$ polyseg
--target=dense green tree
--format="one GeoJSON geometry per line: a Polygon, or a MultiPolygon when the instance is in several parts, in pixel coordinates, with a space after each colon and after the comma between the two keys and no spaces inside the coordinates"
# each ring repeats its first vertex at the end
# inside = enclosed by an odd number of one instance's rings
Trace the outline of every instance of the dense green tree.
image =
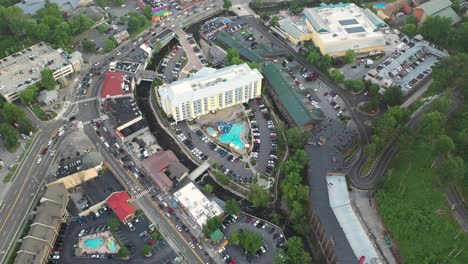
{"type": "Polygon", "coordinates": [[[15,147],[18,143],[18,136],[15,130],[12,126],[5,124],[0,124],[0,135],[5,147],[8,149],[15,147]]]}
{"type": "Polygon", "coordinates": [[[420,135],[427,138],[431,140],[431,141],[441,135],[443,130],[442,126],[445,122],[446,120],[445,116],[441,113],[436,111],[434,111],[424,115],[421,120],[419,126],[419,131],[420,135]]]}
{"type": "Polygon", "coordinates": [[[344,63],[348,64],[353,62],[355,61],[357,56],[355,52],[352,50],[347,50],[344,57],[344,63]]]}
{"type": "Polygon", "coordinates": [[[373,83],[369,85],[368,90],[369,94],[371,97],[375,97],[379,95],[379,93],[378,93],[380,89],[380,87],[376,84],[373,83]]]}
{"type": "Polygon", "coordinates": [[[438,45],[445,46],[448,44],[451,39],[451,22],[452,22],[451,18],[446,17],[442,16],[429,16],[419,29],[418,32],[426,39],[438,45]]]}
{"type": "Polygon", "coordinates": [[[455,145],[451,137],[447,136],[446,134],[442,134],[435,140],[433,148],[436,155],[445,155],[449,152],[454,150],[455,149],[455,145]]]}
{"type": "Polygon", "coordinates": [[[320,53],[315,50],[311,50],[307,55],[306,60],[311,64],[317,65],[320,61],[321,60],[321,56],[320,53]]]}
{"type": "Polygon", "coordinates": [[[450,96],[448,95],[443,95],[445,96],[440,96],[440,97],[431,102],[431,106],[432,110],[437,111],[443,113],[447,113],[451,107],[452,102],[450,96]]]}
{"type": "Polygon", "coordinates": [[[365,86],[364,82],[360,79],[356,79],[358,80],[346,80],[344,81],[344,85],[346,89],[355,93],[361,92],[364,88],[365,86]]]}
{"type": "Polygon", "coordinates": [[[232,198],[232,199],[227,200],[226,203],[225,208],[225,212],[226,214],[237,215],[239,214],[241,209],[239,204],[236,200],[232,198]]]}
{"type": "Polygon", "coordinates": [[[278,21],[280,20],[278,16],[272,16],[270,21],[270,25],[276,26],[278,25],[278,21]]]}
{"type": "Polygon", "coordinates": [[[240,57],[239,51],[236,49],[229,48],[231,49],[227,49],[226,54],[227,52],[226,59],[226,65],[236,65],[244,63],[244,62],[240,57]]]}
{"type": "Polygon", "coordinates": [[[407,108],[403,108],[395,106],[394,107],[390,107],[386,114],[387,115],[388,115],[395,119],[396,123],[391,122],[393,123],[392,124],[397,126],[401,126],[408,121],[411,114],[411,113],[407,108]]]}
{"type": "Polygon", "coordinates": [[[56,82],[53,76],[53,71],[48,68],[44,68],[41,72],[41,83],[44,88],[48,90],[54,90],[56,87],[56,82]]]}
{"type": "Polygon", "coordinates": [[[152,250],[151,246],[147,245],[144,245],[143,248],[143,255],[146,257],[150,257],[152,254],[152,250]]]}
{"type": "Polygon", "coordinates": [[[304,249],[304,245],[301,238],[294,236],[295,237],[290,237],[287,241],[285,249],[280,249],[280,253],[283,255],[283,259],[279,258],[275,259],[274,264],[288,263],[289,264],[312,264],[312,259],[309,253],[304,249]]]}
{"type": "Polygon", "coordinates": [[[116,231],[118,231],[121,224],[121,223],[117,218],[113,217],[114,218],[109,219],[108,224],[111,229],[111,230],[116,231]]]}
{"type": "Polygon", "coordinates": [[[138,15],[136,12],[132,11],[128,13],[129,16],[127,24],[127,29],[128,33],[132,35],[140,32],[146,27],[150,25],[150,23],[148,19],[143,15],[138,15]]]}
{"type": "Polygon", "coordinates": [[[118,252],[119,253],[117,253],[120,258],[125,258],[129,257],[130,253],[130,250],[126,247],[124,246],[120,248],[118,252]]]}
{"type": "Polygon", "coordinates": [[[94,53],[97,51],[96,48],[96,44],[92,41],[88,39],[85,39],[82,41],[83,49],[85,52],[94,53]]]}
{"type": "Polygon", "coordinates": [[[241,233],[240,240],[240,246],[245,250],[252,254],[255,254],[260,248],[263,242],[262,236],[259,233],[245,231],[241,233]]]}
{"type": "Polygon", "coordinates": [[[107,0],[98,0],[96,1],[98,5],[102,8],[106,7],[107,5],[108,7],[109,1],[107,0]]]}
{"type": "Polygon", "coordinates": [[[219,216],[215,216],[215,217],[209,219],[203,227],[203,233],[208,236],[215,231],[220,228],[222,224],[222,220],[219,216]]]}
{"type": "Polygon", "coordinates": [[[438,171],[438,173],[442,183],[443,184],[445,185],[452,184],[462,181],[465,173],[465,167],[463,159],[460,157],[454,157],[443,161],[438,171]]]}
{"type": "Polygon", "coordinates": [[[288,173],[284,179],[281,182],[280,186],[284,196],[288,202],[292,202],[296,199],[297,191],[297,187],[301,184],[302,180],[301,174],[297,171],[293,171],[293,172],[288,173]]]}
{"type": "Polygon", "coordinates": [[[39,90],[36,85],[32,84],[34,85],[30,85],[24,90],[19,92],[18,94],[22,102],[27,105],[35,101],[38,95],[39,90]]]}
{"type": "Polygon", "coordinates": [[[152,10],[151,6],[147,5],[146,5],[143,10],[143,14],[146,18],[150,20],[152,15],[152,10]]]}
{"type": "Polygon", "coordinates": [[[237,230],[235,230],[231,232],[228,237],[228,241],[232,244],[235,245],[239,245],[241,238],[241,232],[237,230]]]}
{"type": "Polygon", "coordinates": [[[293,157],[294,161],[295,161],[302,165],[300,166],[306,167],[308,163],[309,159],[308,154],[304,149],[299,149],[297,150],[296,150],[293,157]]]}
{"type": "Polygon", "coordinates": [[[206,194],[211,194],[213,191],[213,186],[210,184],[205,184],[203,187],[204,192],[208,193],[206,194]]]}
{"type": "Polygon", "coordinates": [[[466,74],[468,71],[468,54],[464,53],[458,53],[441,60],[435,64],[432,68],[433,70],[432,75],[434,80],[430,88],[432,90],[435,92],[439,92],[458,87],[461,88],[463,87],[465,91],[468,91],[468,86],[466,81],[467,77],[466,74]]]}
{"type": "Polygon", "coordinates": [[[416,17],[411,15],[412,16],[407,16],[405,20],[405,23],[408,24],[412,24],[416,25],[417,24],[417,20],[416,17]]]}
{"type": "Polygon", "coordinates": [[[117,47],[117,43],[115,39],[111,38],[107,38],[104,42],[104,49],[107,53],[108,52],[112,50],[116,47],[117,47]]]}
{"type": "Polygon", "coordinates": [[[300,127],[293,127],[286,130],[286,136],[287,142],[289,146],[290,147],[294,149],[299,149],[303,148],[304,145],[307,140],[311,135],[311,131],[305,131],[300,127]]]}
{"type": "Polygon", "coordinates": [[[250,189],[250,191],[248,197],[249,199],[252,203],[254,207],[266,207],[270,199],[269,194],[263,187],[257,184],[253,184],[250,189]]]}
{"type": "Polygon", "coordinates": [[[337,69],[333,69],[330,75],[331,79],[336,82],[338,83],[342,83],[345,79],[345,76],[337,69]]]}
{"type": "Polygon", "coordinates": [[[385,90],[382,98],[383,102],[390,106],[400,105],[403,101],[403,94],[400,88],[396,86],[393,86],[386,89],[385,90]]]}
{"type": "Polygon", "coordinates": [[[231,8],[232,6],[232,4],[231,0],[223,0],[223,8],[227,10],[231,8]]]}
{"type": "Polygon", "coordinates": [[[87,16],[82,14],[78,14],[76,17],[68,21],[70,25],[70,30],[72,35],[76,35],[81,33],[87,30],[92,27],[95,23],[91,18],[87,16]]]}
{"type": "Polygon", "coordinates": [[[417,28],[416,24],[406,24],[403,28],[403,32],[410,36],[411,37],[415,36],[417,32],[417,28]]]}

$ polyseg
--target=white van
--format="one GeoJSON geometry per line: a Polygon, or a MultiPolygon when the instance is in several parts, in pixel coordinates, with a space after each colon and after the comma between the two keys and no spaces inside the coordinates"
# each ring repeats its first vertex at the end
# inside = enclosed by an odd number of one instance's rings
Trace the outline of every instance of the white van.
{"type": "Polygon", "coordinates": [[[108,148],[111,146],[106,142],[104,142],[104,145],[108,148]]]}

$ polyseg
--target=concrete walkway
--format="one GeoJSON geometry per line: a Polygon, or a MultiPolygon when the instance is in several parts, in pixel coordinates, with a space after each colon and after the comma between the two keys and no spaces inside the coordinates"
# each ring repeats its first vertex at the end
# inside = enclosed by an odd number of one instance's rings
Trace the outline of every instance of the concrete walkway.
{"type": "Polygon", "coordinates": [[[379,216],[375,207],[375,201],[373,197],[370,197],[370,193],[366,191],[350,191],[350,197],[352,204],[354,208],[360,216],[362,221],[368,232],[370,232],[369,236],[373,242],[377,244],[378,249],[383,256],[387,263],[392,264],[397,263],[394,257],[392,252],[386,243],[384,239],[385,228],[379,216]]]}

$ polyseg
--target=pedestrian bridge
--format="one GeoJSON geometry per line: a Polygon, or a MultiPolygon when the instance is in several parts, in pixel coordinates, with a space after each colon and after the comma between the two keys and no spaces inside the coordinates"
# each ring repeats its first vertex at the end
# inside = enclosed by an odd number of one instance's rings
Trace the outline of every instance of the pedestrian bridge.
{"type": "Polygon", "coordinates": [[[207,162],[206,161],[202,163],[202,164],[189,174],[189,178],[193,181],[205,172],[211,165],[207,162]]]}

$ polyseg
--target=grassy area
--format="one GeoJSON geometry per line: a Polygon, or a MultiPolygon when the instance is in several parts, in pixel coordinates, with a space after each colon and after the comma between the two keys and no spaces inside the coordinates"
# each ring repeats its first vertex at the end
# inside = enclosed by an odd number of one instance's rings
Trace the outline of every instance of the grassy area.
{"type": "Polygon", "coordinates": [[[47,114],[46,113],[40,106],[36,105],[33,105],[31,109],[36,116],[38,118],[43,121],[47,121],[52,119],[56,116],[51,116],[47,114]]]}
{"type": "Polygon", "coordinates": [[[14,165],[10,170],[10,171],[3,180],[3,183],[7,183],[12,181],[16,175],[16,171],[18,168],[18,164],[21,164],[24,160],[24,158],[28,156],[30,151],[30,147],[32,143],[36,141],[39,134],[37,133],[35,133],[31,140],[28,141],[25,146],[25,151],[23,151],[19,160],[19,163],[14,165]]]}
{"type": "Polygon", "coordinates": [[[377,193],[377,200],[380,213],[384,219],[385,225],[395,240],[406,263],[465,263],[468,258],[468,235],[463,232],[457,224],[440,189],[435,188],[433,184],[436,176],[431,166],[433,158],[430,147],[425,141],[417,141],[411,146],[407,146],[409,150],[399,153],[383,183],[383,187],[377,193]]]}

